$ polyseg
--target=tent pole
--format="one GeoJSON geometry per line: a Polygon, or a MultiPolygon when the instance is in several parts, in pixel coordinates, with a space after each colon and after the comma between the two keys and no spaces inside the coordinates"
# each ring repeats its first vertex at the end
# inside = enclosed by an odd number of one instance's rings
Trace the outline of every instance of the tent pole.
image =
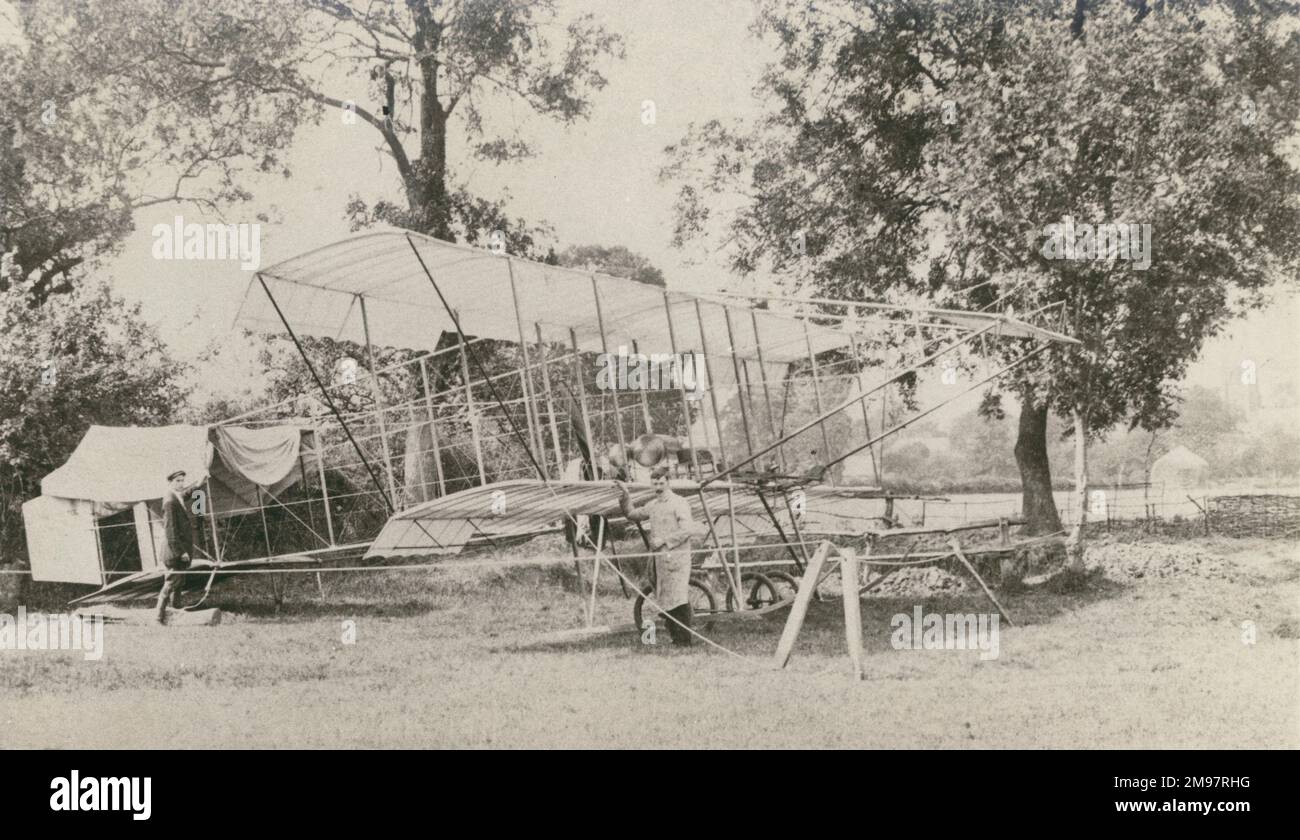
{"type": "MultiPolygon", "coordinates": [[[[812,345],[807,320],[803,320],[803,325],[805,340],[812,371],[814,390],[815,406],[819,416],[823,416],[823,407],[819,373],[816,357],[812,345]]],[[[818,423],[823,443],[823,461],[831,456],[829,438],[823,419],[818,423]]],[[[828,471],[825,477],[833,487],[835,482],[828,471]]]]}
{"type": "MultiPolygon", "coordinates": [[[[702,354],[704,358],[707,384],[715,428],[718,436],[719,457],[724,464],[727,460],[717,400],[715,381],[712,371],[706,333],[699,298],[694,301],[701,338],[702,354]]],[[[714,468],[715,474],[719,466],[715,460],[714,468]]]]}
{"type": "Polygon", "coordinates": [[[537,450],[541,463],[545,463],[545,449],[535,411],[531,378],[531,362],[520,309],[516,282],[513,270],[513,259],[507,256],[506,261],[519,342],[523,361],[523,368],[520,372],[525,410],[525,418],[528,428],[530,444],[537,450]]]}
{"type": "MultiPolygon", "coordinates": [[[[750,312],[752,325],[755,338],[757,358],[770,432],[773,440],[777,440],[780,436],[776,423],[762,350],[762,341],[759,334],[758,323],[755,310],[751,308],[750,312]]],[[[786,463],[783,448],[780,444],[777,448],[778,458],[782,472],[786,472],[786,463]]]]}
{"type": "Polygon", "coordinates": [[[318,463],[318,474],[321,485],[322,498],[324,506],[327,530],[331,547],[336,544],[329,501],[324,465],[324,449],[320,429],[313,429],[313,435],[316,455],[318,463]]]}
{"type": "Polygon", "coordinates": [[[370,378],[371,389],[377,406],[377,416],[381,440],[381,450],[383,454],[387,480],[391,499],[397,504],[399,498],[396,488],[384,414],[386,408],[379,383],[368,321],[365,296],[357,293],[356,297],[360,304],[360,310],[368,359],[371,373],[370,378]]]}
{"type": "Polygon", "coordinates": [[[679,393],[686,433],[694,474],[697,479],[701,478],[698,455],[694,442],[692,429],[691,414],[686,394],[684,377],[680,368],[680,358],[678,352],[669,293],[665,288],[663,295],[665,310],[667,319],[670,343],[670,349],[674,359],[674,364],[678,366],[677,375],[679,393]]]}
{"type": "Polygon", "coordinates": [[[433,449],[439,497],[446,495],[445,479],[441,457],[440,443],[436,425],[436,418],[433,407],[426,361],[423,357],[419,361],[420,372],[425,396],[425,403],[431,435],[431,441],[433,449]]]}
{"type": "MultiPolygon", "coordinates": [[[[91,508],[91,517],[92,529],[96,543],[96,548],[100,577],[100,586],[106,585],[110,582],[107,580],[108,572],[105,565],[105,560],[100,527],[94,518],[93,507],[93,502],[91,508]]],[[[151,543],[153,539],[152,534],[152,524],[151,527],[151,543]]],[[[155,549],[155,565],[156,563],[156,547],[155,549]]]]}
{"type": "MultiPolygon", "coordinates": [[[[470,422],[472,439],[475,455],[477,468],[481,485],[487,485],[481,442],[481,436],[478,417],[473,396],[471,376],[464,339],[458,342],[463,377],[465,384],[467,406],[470,422]]],[[[459,316],[456,312],[455,319],[459,322],[459,316]]]]}
{"type": "MultiPolygon", "coordinates": [[[[615,386],[610,389],[614,405],[615,423],[614,423],[620,448],[620,458],[626,463],[627,456],[626,443],[621,418],[621,408],[619,403],[617,383],[610,383],[615,386]]],[[[591,278],[596,308],[598,329],[600,334],[602,350],[608,361],[609,353],[607,334],[605,328],[597,278],[593,272],[591,278]]]]}
{"type": "Polygon", "coordinates": [[[563,477],[564,472],[564,455],[561,445],[556,417],[552,386],[547,362],[548,356],[547,345],[544,341],[540,323],[534,322],[537,341],[542,352],[541,363],[545,401],[549,417],[549,423],[552,441],[557,463],[557,476],[563,477]]]}
{"type": "Polygon", "coordinates": [[[332,413],[360,458],[390,515],[395,512],[392,501],[386,493],[366,455],[352,434],[349,426],[343,418],[315,368],[308,357],[296,335],[269,289],[260,272],[257,278],[309,371],[332,413]]]}
{"type": "Polygon", "coordinates": [[[745,437],[747,451],[752,460],[754,453],[754,448],[748,415],[745,405],[745,397],[741,380],[741,374],[740,363],[736,351],[735,340],[729,306],[724,306],[724,312],[729,344],[729,350],[732,360],[734,376],[736,384],[737,396],[745,437]]]}

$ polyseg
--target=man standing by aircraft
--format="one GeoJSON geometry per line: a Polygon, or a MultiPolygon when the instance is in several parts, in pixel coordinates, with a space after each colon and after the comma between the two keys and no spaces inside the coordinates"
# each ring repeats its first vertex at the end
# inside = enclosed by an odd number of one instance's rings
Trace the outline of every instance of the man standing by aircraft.
{"type": "Polygon", "coordinates": [[[700,530],[694,520],[690,505],[686,500],[671,491],[668,484],[668,469],[660,466],[650,475],[656,497],[644,506],[635,506],[625,485],[618,481],[614,482],[620,494],[620,504],[623,514],[632,522],[648,522],[650,546],[655,553],[656,585],[654,600],[659,608],[666,613],[670,635],[675,645],[689,646],[692,641],[691,626],[693,619],[689,598],[691,563],[691,541],[700,530]]]}
{"type": "Polygon", "coordinates": [[[163,518],[166,541],[162,559],[167,570],[157,604],[156,623],[165,624],[168,604],[174,608],[179,594],[180,575],[174,573],[183,572],[190,567],[193,538],[193,524],[184,497],[186,473],[182,470],[176,470],[168,476],[169,489],[163,500],[163,518]]]}

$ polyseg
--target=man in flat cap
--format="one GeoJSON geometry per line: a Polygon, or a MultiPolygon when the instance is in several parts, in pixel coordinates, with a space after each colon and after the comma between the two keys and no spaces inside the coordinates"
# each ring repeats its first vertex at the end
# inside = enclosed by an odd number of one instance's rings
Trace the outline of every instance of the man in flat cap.
{"type": "Polygon", "coordinates": [[[157,614],[156,619],[159,624],[165,624],[168,604],[175,609],[182,575],[172,573],[187,570],[190,565],[194,530],[189,508],[185,502],[184,493],[186,474],[183,470],[176,470],[167,476],[169,488],[163,500],[163,521],[166,540],[162,560],[167,570],[157,604],[157,614]]]}

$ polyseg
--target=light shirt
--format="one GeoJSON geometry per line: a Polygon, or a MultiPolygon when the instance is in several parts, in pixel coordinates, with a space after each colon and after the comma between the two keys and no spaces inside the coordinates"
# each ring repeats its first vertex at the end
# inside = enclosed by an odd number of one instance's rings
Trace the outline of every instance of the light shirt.
{"type": "Polygon", "coordinates": [[[697,532],[690,503],[670,490],[661,497],[656,495],[651,501],[641,506],[630,506],[629,520],[648,523],[650,545],[655,552],[656,580],[655,601],[661,609],[670,610],[688,602],[691,567],[689,540],[697,532]]]}
{"type": "Polygon", "coordinates": [[[669,490],[663,497],[657,496],[641,508],[648,516],[651,547],[656,550],[663,548],[671,550],[681,547],[694,534],[696,529],[690,504],[686,499],[669,490]]]}

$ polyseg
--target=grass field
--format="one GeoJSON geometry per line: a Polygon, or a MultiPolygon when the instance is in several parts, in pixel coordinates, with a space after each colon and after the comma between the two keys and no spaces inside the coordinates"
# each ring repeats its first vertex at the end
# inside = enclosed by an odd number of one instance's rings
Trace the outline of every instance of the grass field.
{"type": "MultiPolygon", "coordinates": [[[[631,634],[538,649],[516,649],[516,643],[581,623],[581,597],[555,583],[555,571],[398,573],[329,578],[323,603],[308,575],[294,579],[285,608],[276,615],[265,579],[227,584],[220,602],[238,615],[219,627],[106,627],[104,658],[90,663],[74,652],[0,651],[0,747],[547,746],[1300,747],[1300,560],[1295,542],[1212,539],[1193,544],[1224,559],[1230,575],[1113,582],[1094,572],[1086,586],[1064,593],[1045,585],[1004,599],[1021,626],[1001,629],[999,658],[981,662],[976,651],[897,651],[889,645],[890,617],[921,604],[927,612],[985,612],[978,597],[866,598],[863,608],[867,681],[851,681],[838,598],[814,605],[790,666],[778,672],[769,665],[784,618],[720,625],[710,635],[742,659],[703,646],[684,651],[644,646],[631,634]],[[1243,644],[1241,624],[1249,619],[1258,627],[1256,644],[1243,644]],[[356,621],[356,643],[342,643],[344,621],[356,621]]],[[[630,621],[630,605],[613,589],[600,599],[598,621],[614,624],[630,621]]]]}

